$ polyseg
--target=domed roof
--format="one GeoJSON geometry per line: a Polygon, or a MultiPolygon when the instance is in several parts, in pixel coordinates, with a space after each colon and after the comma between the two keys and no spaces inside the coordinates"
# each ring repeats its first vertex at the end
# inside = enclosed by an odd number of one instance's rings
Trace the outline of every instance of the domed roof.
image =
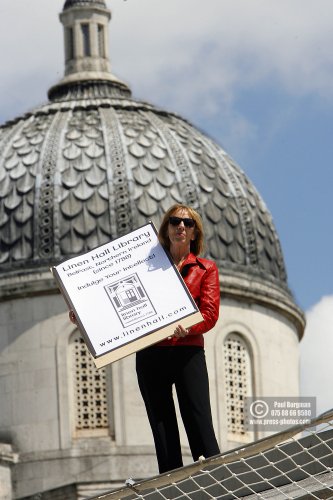
{"type": "Polygon", "coordinates": [[[177,202],[184,202],[198,209],[204,220],[209,254],[220,262],[221,267],[237,268],[278,280],[282,285],[287,279],[278,238],[271,217],[258,193],[245,175],[222,148],[182,118],[143,102],[120,96],[111,98],[85,97],[65,100],[45,105],[1,128],[1,191],[5,212],[0,223],[2,244],[1,270],[11,269],[52,263],[93,248],[136,228],[153,218],[157,221],[170,205],[177,202]]]}
{"type": "Polygon", "coordinates": [[[89,5],[90,6],[99,6],[106,7],[105,1],[103,0],[66,0],[63,9],[64,10],[77,6],[89,5]]]}
{"type": "MultiPolygon", "coordinates": [[[[287,285],[286,270],[278,236],[270,214],[258,192],[245,174],[228,154],[214,141],[182,117],[131,97],[129,89],[112,80],[105,80],[92,73],[90,78],[61,83],[50,90],[48,103],[0,127],[0,194],[2,201],[0,219],[0,277],[20,275],[48,270],[50,266],[68,258],[94,248],[120,236],[152,220],[158,225],[164,211],[178,201],[192,206],[202,214],[206,237],[207,255],[217,261],[226,295],[236,289],[250,300],[254,289],[259,293],[265,283],[264,295],[275,295],[294,304],[287,285]]],[[[67,0],[65,7],[80,3],[67,0]]]]}

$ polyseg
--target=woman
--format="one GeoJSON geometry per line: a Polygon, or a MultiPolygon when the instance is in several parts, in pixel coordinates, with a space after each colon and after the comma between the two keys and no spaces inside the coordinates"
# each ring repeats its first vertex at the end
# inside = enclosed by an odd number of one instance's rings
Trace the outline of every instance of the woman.
{"type": "Polygon", "coordinates": [[[139,385],[146,408],[154,439],[160,474],[183,465],[178,427],[172,390],[174,384],[177,393],[178,403],[190,446],[192,456],[195,461],[202,455],[206,458],[220,453],[213,427],[209,395],[209,383],[205,358],[203,334],[210,330],[216,323],[219,313],[220,296],[218,270],[214,262],[197,256],[203,251],[203,228],[201,218],[196,211],[185,205],[176,204],[165,213],[159,232],[159,241],[169,252],[180,272],[203,317],[203,322],[186,329],[180,324],[175,328],[173,336],[143,350],[136,354],[136,367],[139,385]]]}

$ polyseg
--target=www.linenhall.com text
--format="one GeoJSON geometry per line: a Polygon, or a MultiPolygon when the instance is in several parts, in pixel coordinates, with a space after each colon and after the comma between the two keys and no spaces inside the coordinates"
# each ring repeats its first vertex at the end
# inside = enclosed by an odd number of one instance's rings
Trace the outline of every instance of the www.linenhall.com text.
{"type": "Polygon", "coordinates": [[[184,306],[172,312],[171,312],[166,315],[162,315],[150,321],[148,321],[141,325],[129,330],[125,330],[119,335],[109,339],[105,342],[100,343],[100,347],[102,347],[113,342],[119,341],[122,338],[132,335],[137,332],[151,326],[156,325],[160,323],[166,319],[166,318],[174,316],[187,309],[187,308],[188,307],[184,306]]]}

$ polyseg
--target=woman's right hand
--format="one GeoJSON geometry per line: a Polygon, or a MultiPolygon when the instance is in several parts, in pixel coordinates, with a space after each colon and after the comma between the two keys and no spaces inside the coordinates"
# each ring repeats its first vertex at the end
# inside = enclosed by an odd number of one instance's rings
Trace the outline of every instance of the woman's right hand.
{"type": "Polygon", "coordinates": [[[189,329],[185,328],[181,325],[180,324],[175,328],[173,337],[178,338],[182,338],[187,336],[188,334],[189,336],[189,329]]]}
{"type": "Polygon", "coordinates": [[[72,323],[76,325],[77,325],[77,319],[73,310],[70,310],[69,313],[69,318],[72,323]]]}

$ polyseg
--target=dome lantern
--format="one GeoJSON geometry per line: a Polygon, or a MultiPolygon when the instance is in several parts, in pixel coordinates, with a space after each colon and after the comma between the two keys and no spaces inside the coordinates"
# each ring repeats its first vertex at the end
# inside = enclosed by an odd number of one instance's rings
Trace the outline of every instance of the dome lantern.
{"type": "Polygon", "coordinates": [[[112,74],[109,53],[108,24],[111,18],[111,12],[106,6],[104,0],[67,0],[59,17],[64,29],[65,63],[65,77],[48,91],[49,100],[56,100],[68,98],[68,92],[72,93],[78,86],[82,88],[92,84],[112,88],[114,94],[116,90],[121,94],[130,95],[130,91],[127,85],[112,74]]]}

